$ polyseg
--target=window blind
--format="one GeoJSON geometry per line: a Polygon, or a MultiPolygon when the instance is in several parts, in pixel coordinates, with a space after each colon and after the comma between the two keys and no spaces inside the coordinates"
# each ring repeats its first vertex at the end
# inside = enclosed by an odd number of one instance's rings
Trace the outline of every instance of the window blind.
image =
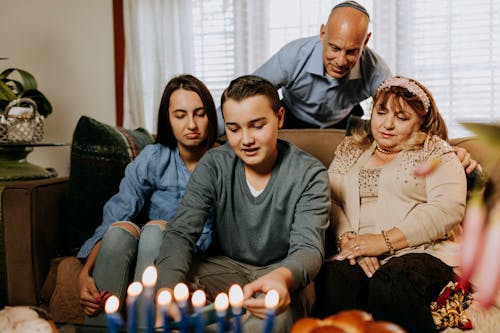
{"type": "MultiPolygon", "coordinates": [[[[410,0],[360,1],[372,15],[371,29],[374,33],[369,45],[386,59],[394,74],[410,76],[424,83],[431,91],[448,125],[451,138],[471,134],[459,125],[459,121],[500,122],[500,2],[492,0],[478,0],[473,2],[466,0],[410,0]]],[[[193,31],[195,59],[195,72],[209,87],[218,103],[222,91],[236,74],[236,63],[246,59],[234,59],[242,53],[236,51],[235,22],[239,23],[234,4],[239,4],[245,0],[193,0],[193,31]]],[[[269,41],[267,49],[260,56],[266,59],[286,43],[294,39],[319,34],[319,26],[325,22],[332,7],[340,1],[298,0],[269,0],[269,41]]]]}
{"type": "Polygon", "coordinates": [[[196,76],[202,80],[210,89],[215,101],[218,106],[222,92],[228,84],[229,80],[234,77],[235,69],[235,51],[234,30],[235,26],[234,21],[234,10],[232,1],[220,0],[193,1],[193,31],[195,62],[195,70],[196,76]]]}
{"type": "Polygon", "coordinates": [[[462,121],[485,122],[498,122],[500,118],[500,84],[499,80],[500,60],[500,39],[498,33],[500,29],[500,2],[487,0],[470,1],[460,0],[449,1],[441,0],[419,0],[415,1],[398,2],[397,17],[394,25],[398,31],[397,54],[398,60],[395,73],[411,76],[424,83],[431,91],[448,126],[451,138],[471,134],[458,124],[462,121]]]}

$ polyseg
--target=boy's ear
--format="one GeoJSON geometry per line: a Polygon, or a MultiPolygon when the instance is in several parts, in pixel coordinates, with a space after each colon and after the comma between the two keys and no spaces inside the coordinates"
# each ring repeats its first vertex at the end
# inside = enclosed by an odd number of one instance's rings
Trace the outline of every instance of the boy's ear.
{"type": "Polygon", "coordinates": [[[284,123],[285,110],[284,107],[280,107],[280,108],[277,113],[278,121],[278,129],[282,128],[282,127],[284,123]]]}

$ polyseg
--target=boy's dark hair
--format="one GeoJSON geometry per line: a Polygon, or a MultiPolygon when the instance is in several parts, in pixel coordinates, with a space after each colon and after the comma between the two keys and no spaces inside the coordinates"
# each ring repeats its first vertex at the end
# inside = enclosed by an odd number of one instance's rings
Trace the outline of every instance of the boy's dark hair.
{"type": "Polygon", "coordinates": [[[170,97],[176,90],[181,89],[195,92],[200,98],[205,109],[208,120],[208,134],[205,143],[205,147],[212,147],[216,139],[217,133],[217,117],[215,104],[212,95],[204,83],[192,75],[184,74],[172,78],[167,84],[164,90],[159,109],[157,123],[157,130],[156,143],[160,143],[173,149],[177,146],[177,141],[173,133],[169,117],[169,111],[170,97]]]}
{"type": "Polygon", "coordinates": [[[253,75],[245,75],[232,80],[229,86],[224,91],[221,97],[221,107],[222,111],[226,100],[231,99],[239,102],[247,98],[259,95],[263,95],[268,99],[272,109],[276,113],[278,112],[281,106],[279,95],[275,86],[267,80],[261,77],[253,75]]]}

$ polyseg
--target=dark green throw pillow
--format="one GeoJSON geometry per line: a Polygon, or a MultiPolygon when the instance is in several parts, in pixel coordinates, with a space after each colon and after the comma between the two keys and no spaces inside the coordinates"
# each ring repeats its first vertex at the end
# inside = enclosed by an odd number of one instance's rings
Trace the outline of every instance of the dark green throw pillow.
{"type": "Polygon", "coordinates": [[[154,142],[153,138],[146,130],[141,128],[130,130],[108,125],[83,115],[79,120],[74,132],[71,149],[71,163],[69,181],[69,186],[67,236],[66,250],[71,254],[75,254],[84,241],[90,237],[102,221],[103,207],[107,200],[118,191],[120,182],[123,177],[125,168],[139,153],[146,145],[154,142]]]}

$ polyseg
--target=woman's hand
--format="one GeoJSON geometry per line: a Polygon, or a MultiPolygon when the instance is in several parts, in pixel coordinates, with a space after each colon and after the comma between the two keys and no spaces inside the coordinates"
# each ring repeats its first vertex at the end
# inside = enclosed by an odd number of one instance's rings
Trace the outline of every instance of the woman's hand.
{"type": "Polygon", "coordinates": [[[80,303],[83,308],[84,312],[87,316],[94,316],[100,313],[104,309],[104,305],[107,299],[111,294],[106,291],[99,292],[96,287],[94,279],[85,271],[82,271],[79,276],[79,289],[80,303]]]}
{"type": "Polygon", "coordinates": [[[351,240],[358,235],[353,231],[349,231],[344,233],[340,236],[337,244],[339,251],[344,248],[344,246],[349,242],[347,241],[351,240]]]}
{"type": "Polygon", "coordinates": [[[356,258],[363,257],[377,257],[387,252],[386,242],[381,234],[363,234],[350,237],[346,240],[347,237],[344,237],[340,245],[341,250],[339,254],[334,258],[337,260],[342,260],[347,259],[352,260],[351,264],[356,264],[356,258]]]}
{"type": "Polygon", "coordinates": [[[367,276],[367,277],[371,278],[376,271],[380,268],[380,263],[377,257],[358,257],[356,260],[357,264],[361,267],[367,276]]]}
{"type": "Polygon", "coordinates": [[[289,306],[291,299],[289,291],[289,287],[291,284],[291,273],[288,269],[281,267],[273,271],[260,277],[252,282],[247,284],[243,288],[244,296],[245,300],[244,305],[248,311],[249,311],[258,318],[265,318],[266,314],[265,297],[254,297],[255,295],[260,293],[265,294],[272,289],[274,289],[278,292],[279,298],[279,302],[276,309],[276,314],[284,312],[289,306]]]}

